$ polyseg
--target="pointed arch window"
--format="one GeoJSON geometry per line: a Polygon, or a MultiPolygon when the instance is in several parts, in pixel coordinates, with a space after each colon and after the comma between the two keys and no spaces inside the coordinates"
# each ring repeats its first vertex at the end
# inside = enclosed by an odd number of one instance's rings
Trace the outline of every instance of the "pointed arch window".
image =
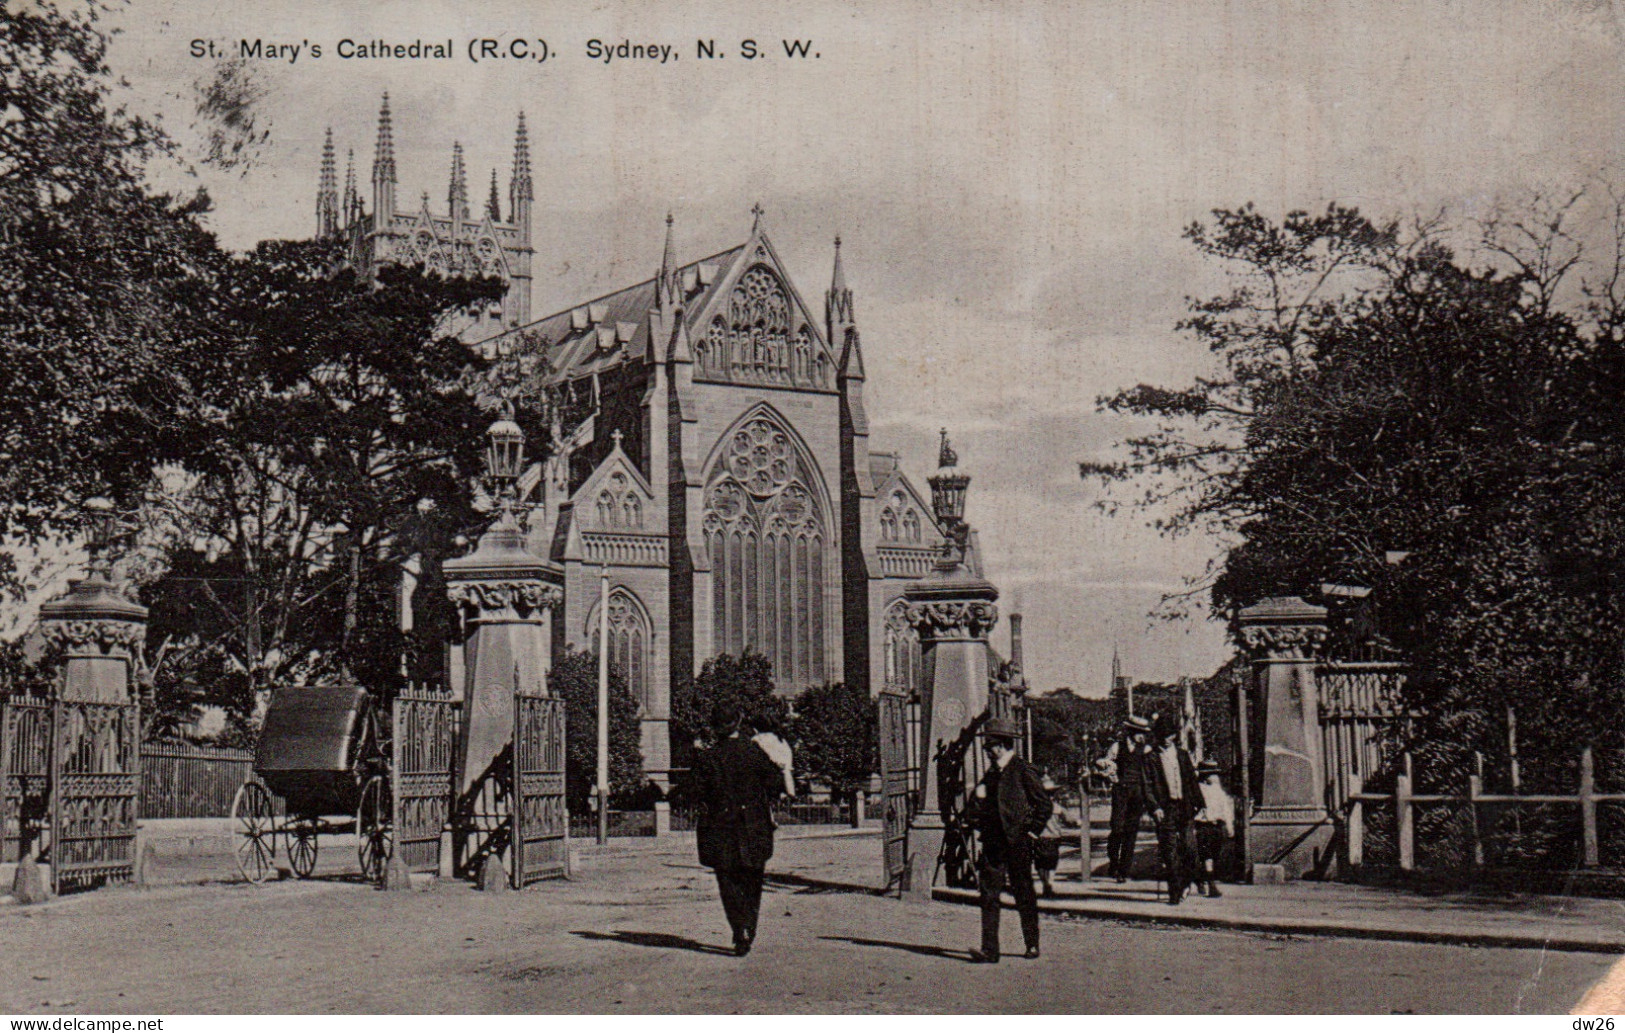
{"type": "MultiPolygon", "coordinates": [[[[616,587],[610,592],[608,616],[609,658],[611,666],[620,672],[630,693],[644,711],[650,707],[650,625],[646,611],[635,595],[623,587],[616,587]]],[[[595,651],[599,648],[600,622],[596,603],[590,610],[586,624],[587,637],[595,651]]]]}
{"type": "Polygon", "coordinates": [[[798,689],[822,683],[828,676],[825,630],[830,586],[825,582],[834,565],[828,554],[828,520],[815,488],[815,473],[782,425],[761,414],[729,433],[709,481],[702,521],[712,568],[712,639],[716,651],[738,654],[748,649],[769,657],[780,688],[798,689]]]}

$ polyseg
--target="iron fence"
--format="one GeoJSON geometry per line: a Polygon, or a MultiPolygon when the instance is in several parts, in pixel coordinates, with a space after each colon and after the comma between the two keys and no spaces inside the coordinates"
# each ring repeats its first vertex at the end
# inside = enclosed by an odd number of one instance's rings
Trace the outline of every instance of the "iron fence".
{"type": "Polygon", "coordinates": [[[229,817],[235,793],[252,774],[253,753],[245,750],[198,746],[182,742],[147,743],[141,749],[142,818],[186,818],[229,817]]]}
{"type": "MultiPolygon", "coordinates": [[[[609,813],[609,835],[614,838],[633,837],[652,837],[656,834],[655,811],[627,811],[611,809],[609,813]]],[[[591,839],[597,836],[597,814],[591,811],[569,814],[570,838],[591,839]]]]}

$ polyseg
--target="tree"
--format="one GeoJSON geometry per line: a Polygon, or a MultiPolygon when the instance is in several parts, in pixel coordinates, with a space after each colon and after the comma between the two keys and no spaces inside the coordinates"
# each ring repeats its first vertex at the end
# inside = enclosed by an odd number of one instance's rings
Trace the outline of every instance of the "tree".
{"type": "Polygon", "coordinates": [[[805,690],[794,698],[790,731],[795,744],[797,772],[807,778],[824,783],[836,796],[847,796],[866,788],[872,775],[879,771],[877,703],[860,687],[836,683],[805,690]]]}
{"type": "MultiPolygon", "coordinates": [[[[155,126],[113,105],[106,59],[107,34],[100,24],[110,8],[95,0],[69,6],[46,1],[0,8],[0,248],[0,369],[5,370],[6,390],[0,393],[0,542],[37,544],[80,529],[78,503],[91,494],[112,494],[130,503],[150,475],[153,439],[170,421],[180,354],[189,340],[184,317],[206,292],[216,247],[198,220],[208,207],[207,197],[176,198],[151,192],[142,177],[147,162],[168,148],[155,126]]],[[[10,555],[0,551],[0,587],[19,589],[10,555]]]]}
{"type": "Polygon", "coordinates": [[[787,713],[785,700],[775,695],[771,662],[761,654],[746,651],[743,655],[721,654],[706,661],[696,679],[679,681],[674,688],[672,715],[674,748],[695,744],[707,749],[718,741],[719,720],[766,718],[782,723],[787,713]]]}
{"type": "Polygon", "coordinates": [[[1059,781],[1075,781],[1083,769],[1106,750],[1122,718],[1122,707],[1113,699],[1080,697],[1069,688],[1061,688],[1043,695],[1028,696],[1033,718],[1033,762],[1059,781]]]}
{"type": "MultiPolygon", "coordinates": [[[[567,727],[566,774],[567,803],[571,811],[579,814],[588,810],[597,779],[598,658],[595,652],[567,649],[550,670],[548,681],[553,694],[565,699],[567,727]]],[[[626,686],[622,671],[611,665],[609,689],[610,709],[609,741],[611,793],[618,795],[637,792],[644,784],[641,731],[637,704],[626,686]]]]}
{"type": "MultiPolygon", "coordinates": [[[[163,576],[147,590],[154,640],[184,647],[168,654],[174,664],[193,668],[217,702],[240,714],[253,706],[261,689],[280,680],[354,677],[386,693],[400,678],[402,656],[414,646],[400,634],[395,599],[403,568],[414,557],[431,569],[482,523],[473,506],[488,415],[478,404],[481,360],[460,342],[439,332],[443,313],[495,296],[501,285],[491,280],[443,279],[412,268],[386,267],[366,278],[344,264],[337,244],[318,242],[269,242],[221,264],[216,301],[198,320],[200,345],[187,370],[182,410],[158,455],[172,465],[147,491],[148,506],[164,511],[175,533],[163,576]]],[[[433,658],[452,619],[435,592],[417,600],[433,658]]],[[[172,688],[176,681],[160,668],[160,684],[172,688]]]]}
{"type": "Polygon", "coordinates": [[[1277,225],[1247,207],[1186,231],[1199,249],[1233,269],[1235,289],[1197,302],[1181,326],[1209,344],[1225,373],[1174,392],[1142,385],[1101,401],[1108,409],[1159,422],[1156,430],[1128,441],[1127,459],[1084,465],[1084,475],[1145,486],[1140,504],[1173,507],[1156,522],[1171,533],[1203,525],[1234,540],[1205,583],[1221,615],[1271,595],[1317,595],[1322,582],[1364,585],[1374,593],[1369,625],[1415,668],[1407,689],[1417,738],[1450,754],[1432,769],[1451,778],[1471,748],[1491,749],[1506,706],[1517,707],[1526,750],[1562,757],[1625,717],[1618,629],[1625,610],[1625,550],[1620,533],[1619,472],[1625,471],[1625,437],[1611,401],[1625,385],[1616,297],[1625,226],[1616,203],[1614,253],[1578,296],[1563,283],[1581,264],[1568,224],[1577,195],[1490,220],[1477,237],[1490,266],[1474,269],[1458,258],[1437,222],[1402,231],[1335,206],[1320,218],[1294,212],[1277,225]]]}

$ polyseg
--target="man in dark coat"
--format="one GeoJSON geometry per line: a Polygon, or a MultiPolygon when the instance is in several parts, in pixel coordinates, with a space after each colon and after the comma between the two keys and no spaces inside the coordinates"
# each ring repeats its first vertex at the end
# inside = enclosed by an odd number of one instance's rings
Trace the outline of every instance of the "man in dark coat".
{"type": "Polygon", "coordinates": [[[1156,730],[1157,747],[1146,756],[1145,769],[1148,802],[1157,825],[1159,852],[1171,906],[1180,903],[1194,868],[1194,859],[1189,842],[1193,817],[1204,801],[1189,753],[1178,743],[1179,729],[1177,722],[1170,720],[1159,724],[1156,730]]]}
{"type": "Polygon", "coordinates": [[[1037,902],[1033,879],[1033,844],[1050,818],[1052,804],[1039,776],[1015,751],[1019,732],[1013,721],[997,718],[989,721],[981,733],[989,761],[986,772],[973,792],[967,816],[980,834],[981,849],[978,865],[982,929],[981,948],[971,952],[972,961],[991,964],[1000,961],[999,927],[1001,910],[1000,895],[1007,885],[1015,898],[1028,959],[1039,957],[1039,928],[1037,902]]]}
{"type": "Polygon", "coordinates": [[[748,953],[755,939],[766,863],[774,850],[771,804],[783,791],[783,772],[755,742],[741,735],[737,720],[716,746],[697,757],[694,767],[694,784],[700,807],[697,831],[699,863],[714,869],[725,913],[732,929],[735,952],[742,956],[748,953]]]}
{"type": "Polygon", "coordinates": [[[1111,827],[1107,845],[1108,873],[1119,882],[1125,881],[1130,872],[1142,817],[1148,809],[1147,801],[1145,757],[1149,751],[1148,740],[1151,729],[1149,721],[1142,717],[1131,716],[1123,722],[1120,737],[1101,762],[1112,782],[1111,827]]]}

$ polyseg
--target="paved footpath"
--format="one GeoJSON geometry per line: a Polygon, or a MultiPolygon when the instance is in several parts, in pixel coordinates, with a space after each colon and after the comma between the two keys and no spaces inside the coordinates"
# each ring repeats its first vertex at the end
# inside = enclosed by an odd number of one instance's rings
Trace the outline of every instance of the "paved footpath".
{"type": "MultiPolygon", "coordinates": [[[[231,882],[83,894],[32,907],[0,907],[0,1013],[383,1012],[1265,1012],[1566,1012],[1615,960],[1603,954],[1146,927],[1057,915],[1043,920],[1044,957],[1034,963],[1014,957],[997,966],[970,966],[965,951],[977,939],[977,913],[970,908],[892,899],[838,887],[873,885],[878,878],[878,844],[873,836],[780,839],[757,948],[747,959],[732,957],[713,879],[694,862],[691,839],[585,852],[576,880],[520,893],[481,894],[457,882],[410,893],[383,893],[340,877],[253,887],[231,882]]],[[[1019,941],[1013,916],[1006,917],[1007,950],[1019,941]]]]}

